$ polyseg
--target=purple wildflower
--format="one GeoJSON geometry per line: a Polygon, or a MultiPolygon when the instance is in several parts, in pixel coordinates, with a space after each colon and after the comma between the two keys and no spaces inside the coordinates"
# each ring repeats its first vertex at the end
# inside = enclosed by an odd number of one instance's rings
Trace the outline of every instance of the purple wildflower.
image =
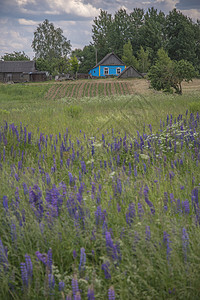
{"type": "Polygon", "coordinates": [[[27,273],[29,283],[32,279],[33,273],[33,268],[31,259],[29,255],[27,254],[25,254],[25,261],[27,273]]]}
{"type": "Polygon", "coordinates": [[[85,268],[86,258],[85,249],[83,248],[81,248],[81,253],[79,267],[79,271],[82,272],[83,272],[85,268]]]}
{"type": "Polygon", "coordinates": [[[48,272],[51,273],[52,273],[52,263],[53,265],[52,258],[52,249],[49,249],[47,255],[47,264],[48,272]]]}
{"type": "Polygon", "coordinates": [[[151,235],[150,226],[146,226],[146,241],[150,241],[151,237],[151,235]]]}
{"type": "Polygon", "coordinates": [[[95,300],[94,291],[94,290],[93,286],[92,286],[88,288],[88,294],[87,292],[88,300],[95,300]]]}
{"type": "Polygon", "coordinates": [[[74,295],[74,300],[81,300],[81,296],[80,292],[77,292],[75,296],[74,295]]]}
{"type": "Polygon", "coordinates": [[[72,292],[75,299],[75,296],[79,290],[78,284],[77,277],[75,274],[72,279],[72,292]]]}
{"type": "Polygon", "coordinates": [[[111,286],[108,291],[108,299],[111,300],[115,300],[115,293],[114,288],[115,287],[111,286]]]}
{"type": "Polygon", "coordinates": [[[182,209],[183,213],[188,214],[190,213],[190,204],[188,200],[187,199],[184,201],[182,201],[182,209]]]}
{"type": "Polygon", "coordinates": [[[21,275],[23,287],[26,288],[28,287],[28,275],[26,265],[25,263],[21,263],[20,265],[21,271],[21,275]]]}
{"type": "Polygon", "coordinates": [[[8,258],[7,251],[3,244],[1,238],[0,240],[0,265],[3,265],[4,269],[7,269],[8,267],[8,258]]]}
{"type": "Polygon", "coordinates": [[[49,291],[50,295],[52,295],[54,290],[55,285],[55,281],[54,276],[53,274],[48,274],[48,279],[49,291]]]}
{"type": "Polygon", "coordinates": [[[110,264],[107,260],[104,264],[102,264],[101,268],[104,272],[105,278],[107,279],[111,279],[110,269],[109,268],[110,264]]]}
{"type": "Polygon", "coordinates": [[[170,257],[170,256],[172,249],[170,248],[170,244],[171,242],[169,238],[169,233],[168,235],[166,231],[164,231],[163,236],[163,240],[165,247],[166,245],[166,249],[167,259],[169,263],[170,257]]]}
{"type": "Polygon", "coordinates": [[[62,280],[60,283],[59,281],[59,291],[64,291],[65,284],[62,280]]]}
{"type": "Polygon", "coordinates": [[[73,258],[76,259],[77,255],[76,250],[73,250],[73,258]]]}
{"type": "Polygon", "coordinates": [[[187,260],[187,252],[189,245],[189,236],[185,228],[183,228],[182,231],[182,242],[183,252],[185,263],[187,260]]]}
{"type": "Polygon", "coordinates": [[[135,204],[134,203],[130,203],[129,205],[128,212],[126,214],[126,221],[128,225],[132,225],[130,224],[133,223],[134,219],[136,216],[135,208],[135,204]]]}

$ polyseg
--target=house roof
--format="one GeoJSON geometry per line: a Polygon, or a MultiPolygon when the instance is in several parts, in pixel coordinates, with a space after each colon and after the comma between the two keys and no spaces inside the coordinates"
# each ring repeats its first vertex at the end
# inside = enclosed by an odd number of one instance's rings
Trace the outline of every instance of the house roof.
{"type": "Polygon", "coordinates": [[[93,69],[100,65],[125,65],[125,63],[113,52],[112,52],[108,54],[91,69],[93,69]],[[110,59],[113,56],[115,59],[116,60],[112,63],[110,59]],[[117,64],[116,62],[117,59],[117,64]]]}
{"type": "Polygon", "coordinates": [[[25,72],[32,72],[36,71],[35,65],[35,61],[0,61],[0,72],[10,73],[25,72]]]}
{"type": "Polygon", "coordinates": [[[128,70],[132,68],[136,73],[138,73],[139,76],[144,77],[143,75],[132,66],[129,66],[123,70],[119,75],[118,78],[122,77],[124,73],[125,74],[127,71],[128,73],[128,70]]]}

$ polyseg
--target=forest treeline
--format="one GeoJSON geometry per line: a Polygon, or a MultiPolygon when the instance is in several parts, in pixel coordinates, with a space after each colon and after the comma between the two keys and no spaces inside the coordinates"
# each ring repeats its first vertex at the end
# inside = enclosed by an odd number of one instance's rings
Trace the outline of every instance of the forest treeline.
{"type": "MultiPolygon", "coordinates": [[[[72,46],[70,42],[63,34],[62,29],[53,27],[55,26],[46,19],[41,25],[40,23],[35,31],[32,46],[35,56],[37,69],[41,71],[47,71],[53,75],[70,72],[75,73],[78,71],[81,73],[86,73],[108,53],[113,52],[119,56],[127,65],[132,65],[141,72],[147,73],[153,65],[155,65],[159,49],[163,49],[172,61],[178,62],[182,60],[186,61],[192,64],[199,75],[200,71],[200,20],[195,21],[183,14],[178,10],[174,9],[167,14],[152,7],[147,10],[136,8],[129,14],[125,9],[120,9],[113,15],[104,10],[101,10],[99,16],[93,20],[92,29],[92,40],[90,44],[83,47],[83,49],[76,49],[71,51],[72,46]]],[[[11,54],[7,53],[0,59],[7,60],[25,60],[29,59],[24,52],[15,52],[11,54]]]]}
{"type": "Polygon", "coordinates": [[[183,59],[188,61],[193,64],[198,71],[200,71],[200,20],[195,21],[175,9],[174,9],[167,14],[152,7],[145,12],[143,9],[135,8],[130,14],[124,9],[119,10],[113,15],[108,13],[107,11],[101,10],[100,15],[93,20],[92,31],[92,43],[86,46],[82,49],[77,49],[72,53],[77,57],[80,62],[79,72],[86,72],[96,64],[96,56],[98,61],[99,61],[108,53],[113,51],[116,54],[121,58],[123,57],[124,45],[130,41],[132,48],[134,57],[138,60],[140,59],[141,49],[142,48],[148,56],[149,62],[149,67],[154,63],[159,49],[162,48],[166,51],[171,59],[178,61],[183,59]]]}

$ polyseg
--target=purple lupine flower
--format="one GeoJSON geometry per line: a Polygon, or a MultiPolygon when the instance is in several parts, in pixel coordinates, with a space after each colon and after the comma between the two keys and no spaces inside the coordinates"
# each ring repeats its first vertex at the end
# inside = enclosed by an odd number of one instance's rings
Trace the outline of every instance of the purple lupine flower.
{"type": "Polygon", "coordinates": [[[77,293],[79,290],[78,284],[77,277],[75,274],[72,279],[72,292],[75,299],[76,292],[77,293]]]}
{"type": "Polygon", "coordinates": [[[12,242],[16,242],[17,241],[17,237],[16,226],[12,221],[10,226],[11,228],[11,238],[12,242]]]}
{"type": "Polygon", "coordinates": [[[114,288],[115,287],[111,286],[108,291],[108,299],[111,300],[115,300],[115,293],[114,288]]]}
{"type": "Polygon", "coordinates": [[[85,249],[83,248],[81,248],[81,253],[79,267],[79,271],[82,272],[83,272],[85,268],[86,258],[85,249]]]}
{"type": "Polygon", "coordinates": [[[48,282],[49,290],[49,294],[52,295],[54,291],[55,283],[54,275],[52,274],[48,274],[48,282]]]}
{"type": "Polygon", "coordinates": [[[59,284],[59,291],[64,291],[65,283],[62,281],[60,281],[59,284]]]}
{"type": "Polygon", "coordinates": [[[81,295],[79,291],[78,291],[74,297],[74,300],[81,300],[81,295]]]}
{"type": "Polygon", "coordinates": [[[71,292],[66,296],[66,300],[72,300],[71,292]]]}
{"type": "Polygon", "coordinates": [[[144,214],[144,211],[141,203],[138,202],[138,215],[140,219],[141,219],[144,214]]]}
{"type": "Polygon", "coordinates": [[[73,258],[76,259],[77,255],[76,250],[73,250],[73,258]]]}
{"type": "Polygon", "coordinates": [[[101,268],[104,272],[105,278],[107,279],[111,279],[110,269],[109,268],[110,264],[107,260],[106,262],[102,264],[101,268]]]}
{"type": "Polygon", "coordinates": [[[187,199],[184,201],[182,201],[182,209],[183,213],[188,214],[190,213],[190,204],[188,200],[187,199]]]}
{"type": "Polygon", "coordinates": [[[52,271],[52,267],[53,263],[52,256],[52,250],[51,247],[48,251],[47,256],[47,265],[48,271],[51,275],[52,271]]]}
{"type": "Polygon", "coordinates": [[[25,254],[25,261],[27,273],[29,283],[32,279],[33,273],[33,268],[31,259],[29,255],[27,254],[25,254]]]}
{"type": "Polygon", "coordinates": [[[150,241],[151,237],[151,235],[150,226],[146,226],[146,241],[150,241]]]}
{"type": "Polygon", "coordinates": [[[50,175],[48,173],[44,174],[46,175],[46,181],[47,185],[50,185],[51,181],[50,175]]]}
{"type": "Polygon", "coordinates": [[[45,264],[46,266],[47,262],[47,254],[43,254],[38,251],[36,251],[35,254],[37,256],[38,260],[39,260],[45,264]]]}
{"type": "Polygon", "coordinates": [[[195,212],[198,206],[199,208],[198,193],[198,188],[194,188],[192,191],[192,197],[191,195],[192,201],[192,205],[193,205],[195,212]]]}
{"type": "Polygon", "coordinates": [[[144,190],[144,193],[145,201],[150,208],[151,212],[151,214],[153,214],[154,216],[155,212],[155,208],[152,202],[149,200],[148,195],[148,187],[146,186],[144,190]]]}
{"type": "Polygon", "coordinates": [[[28,275],[26,265],[25,263],[21,263],[20,266],[21,272],[21,276],[23,287],[26,288],[28,287],[28,275]]]}
{"type": "Polygon", "coordinates": [[[25,197],[28,193],[28,188],[25,182],[22,183],[24,193],[25,197]]]}
{"type": "Polygon", "coordinates": [[[111,235],[109,231],[106,231],[105,235],[106,241],[106,246],[108,255],[114,260],[120,260],[121,257],[120,252],[119,246],[116,242],[115,246],[111,237],[111,235]]]}
{"type": "Polygon", "coordinates": [[[8,267],[8,258],[7,251],[3,244],[1,238],[0,240],[0,265],[3,265],[4,269],[7,269],[8,267]]]}
{"type": "Polygon", "coordinates": [[[170,244],[171,242],[169,238],[169,233],[168,235],[166,231],[164,231],[163,236],[163,242],[166,247],[166,251],[168,263],[170,259],[170,256],[172,249],[170,248],[170,244]]]}
{"type": "Polygon", "coordinates": [[[4,208],[6,211],[7,213],[8,209],[8,200],[7,196],[3,196],[3,204],[4,208]]]}
{"type": "Polygon", "coordinates": [[[187,260],[187,252],[189,245],[189,236],[185,228],[183,228],[182,231],[182,242],[183,252],[185,263],[187,260]]]}
{"type": "Polygon", "coordinates": [[[133,223],[134,219],[136,216],[135,208],[135,204],[134,203],[130,203],[129,205],[128,212],[126,214],[126,221],[128,225],[131,225],[133,223]]]}
{"type": "Polygon", "coordinates": [[[101,206],[98,206],[96,211],[95,214],[96,224],[97,226],[102,224],[104,220],[104,215],[101,209],[101,206]]]}
{"type": "Polygon", "coordinates": [[[95,300],[94,290],[93,286],[92,286],[88,288],[88,293],[87,294],[88,300],[95,300]]]}

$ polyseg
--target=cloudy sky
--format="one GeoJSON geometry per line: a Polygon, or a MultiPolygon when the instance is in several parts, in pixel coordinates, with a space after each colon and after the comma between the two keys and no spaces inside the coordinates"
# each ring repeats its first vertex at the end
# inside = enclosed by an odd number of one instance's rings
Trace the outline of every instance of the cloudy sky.
{"type": "Polygon", "coordinates": [[[91,39],[93,19],[99,15],[100,9],[106,10],[110,13],[114,14],[119,8],[125,8],[129,14],[136,7],[146,9],[152,6],[167,13],[175,7],[195,20],[200,17],[200,0],[145,0],[141,1],[137,0],[0,0],[0,56],[15,51],[24,51],[31,59],[35,55],[32,51],[31,45],[33,38],[33,34],[37,27],[37,25],[47,19],[54,23],[55,27],[60,27],[63,31],[64,36],[71,41],[72,48],[83,48],[84,45],[88,45],[92,41],[91,39]]]}

